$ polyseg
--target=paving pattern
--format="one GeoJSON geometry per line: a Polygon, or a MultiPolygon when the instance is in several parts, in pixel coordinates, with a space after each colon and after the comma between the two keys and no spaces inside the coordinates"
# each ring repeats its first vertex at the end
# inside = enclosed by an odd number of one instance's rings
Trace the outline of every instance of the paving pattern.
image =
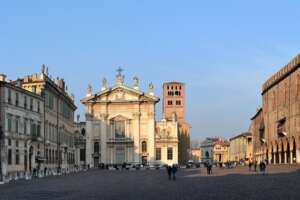
{"type": "Polygon", "coordinates": [[[50,177],[28,181],[23,180],[0,186],[0,200],[62,200],[89,200],[91,199],[104,200],[184,200],[235,199],[239,200],[246,199],[266,199],[271,200],[282,199],[284,200],[300,198],[300,171],[298,166],[281,166],[277,167],[269,167],[268,174],[264,176],[254,172],[249,172],[247,168],[227,169],[219,169],[215,168],[213,176],[207,176],[204,169],[188,169],[178,171],[177,181],[169,181],[165,170],[136,171],[104,171],[96,170],[58,177],[50,177]]]}

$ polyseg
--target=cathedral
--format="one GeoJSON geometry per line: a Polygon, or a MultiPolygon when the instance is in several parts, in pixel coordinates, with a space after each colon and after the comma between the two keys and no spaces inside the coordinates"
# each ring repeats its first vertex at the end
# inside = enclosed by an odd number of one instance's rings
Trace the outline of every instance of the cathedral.
{"type": "Polygon", "coordinates": [[[132,87],[127,86],[123,83],[125,78],[122,73],[122,69],[119,69],[116,78],[115,86],[109,87],[105,78],[102,81],[101,91],[94,93],[90,84],[88,87],[86,97],[81,100],[86,109],[86,164],[92,167],[97,167],[100,163],[107,164],[117,164],[128,163],[148,165],[156,164],[167,165],[178,164],[178,134],[179,126],[175,112],[170,120],[163,117],[161,121],[156,121],[156,105],[161,99],[154,94],[154,86],[151,82],[147,92],[140,90],[138,77],[134,77],[132,87]]]}

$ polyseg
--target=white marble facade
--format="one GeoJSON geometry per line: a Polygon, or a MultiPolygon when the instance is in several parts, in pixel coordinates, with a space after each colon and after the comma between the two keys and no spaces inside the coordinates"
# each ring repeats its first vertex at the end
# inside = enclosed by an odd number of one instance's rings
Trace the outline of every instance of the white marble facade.
{"type": "Polygon", "coordinates": [[[124,77],[119,70],[116,80],[115,86],[111,87],[107,87],[107,80],[103,79],[100,93],[93,94],[91,85],[89,86],[86,98],[80,100],[86,106],[86,164],[92,167],[96,167],[99,163],[110,164],[134,163],[147,164],[159,162],[162,164],[178,164],[178,141],[177,134],[178,128],[177,119],[170,122],[163,120],[169,126],[168,130],[172,137],[169,141],[167,136],[163,140],[156,132],[156,126],[163,126],[160,121],[158,124],[155,119],[155,105],[161,100],[154,95],[154,88],[152,84],[149,85],[149,92],[144,92],[139,89],[138,80],[135,76],[133,87],[124,86],[124,77]],[[165,153],[167,155],[156,155],[163,145],[164,148],[161,154],[165,153]],[[165,152],[165,147],[170,150],[165,152]],[[159,145],[156,144],[159,140],[159,145]]]}

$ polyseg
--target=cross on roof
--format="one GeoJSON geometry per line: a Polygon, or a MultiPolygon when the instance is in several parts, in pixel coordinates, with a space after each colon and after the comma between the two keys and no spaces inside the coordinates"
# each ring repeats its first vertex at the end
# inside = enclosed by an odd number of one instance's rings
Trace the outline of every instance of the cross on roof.
{"type": "Polygon", "coordinates": [[[120,67],[117,69],[118,75],[121,75],[124,70],[120,67]]]}

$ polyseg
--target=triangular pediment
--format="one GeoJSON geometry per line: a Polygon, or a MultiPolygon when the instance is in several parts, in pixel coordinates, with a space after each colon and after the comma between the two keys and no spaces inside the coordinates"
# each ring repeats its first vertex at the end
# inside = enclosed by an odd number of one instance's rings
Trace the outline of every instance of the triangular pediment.
{"type": "Polygon", "coordinates": [[[157,103],[159,100],[159,98],[155,96],[150,95],[138,90],[124,86],[116,86],[108,89],[96,94],[81,100],[82,103],[95,102],[122,102],[129,101],[127,102],[142,101],[149,101],[157,103]]]}

